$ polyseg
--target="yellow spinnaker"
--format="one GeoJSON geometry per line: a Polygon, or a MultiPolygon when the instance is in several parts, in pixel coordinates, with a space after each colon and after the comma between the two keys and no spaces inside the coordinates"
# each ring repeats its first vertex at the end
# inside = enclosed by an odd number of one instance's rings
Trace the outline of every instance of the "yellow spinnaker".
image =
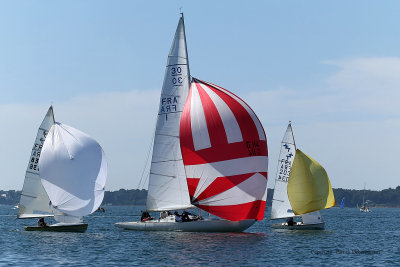
{"type": "Polygon", "coordinates": [[[327,174],[324,168],[316,161],[298,149],[297,148],[291,170],[287,187],[287,192],[293,211],[297,215],[299,215],[331,207],[335,204],[334,194],[327,174]]]}

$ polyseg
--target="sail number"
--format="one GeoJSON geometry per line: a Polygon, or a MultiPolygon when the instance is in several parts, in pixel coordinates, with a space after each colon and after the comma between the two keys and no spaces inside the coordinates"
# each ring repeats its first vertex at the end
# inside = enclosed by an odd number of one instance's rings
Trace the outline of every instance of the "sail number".
{"type": "Polygon", "coordinates": [[[182,68],[178,66],[179,67],[172,67],[171,70],[171,76],[173,76],[172,79],[172,84],[175,85],[181,85],[183,83],[182,72],[182,68]]]}
{"type": "Polygon", "coordinates": [[[31,171],[39,172],[39,160],[43,144],[48,133],[49,132],[42,130],[38,130],[41,131],[41,135],[38,135],[33,147],[29,164],[28,168],[31,171]]]}
{"type": "Polygon", "coordinates": [[[284,182],[288,182],[291,169],[291,161],[290,161],[283,159],[280,162],[280,167],[277,179],[282,181],[284,182]]]}
{"type": "Polygon", "coordinates": [[[246,141],[246,146],[248,150],[249,154],[249,156],[256,156],[261,155],[261,148],[258,140],[256,141],[246,141]]]}

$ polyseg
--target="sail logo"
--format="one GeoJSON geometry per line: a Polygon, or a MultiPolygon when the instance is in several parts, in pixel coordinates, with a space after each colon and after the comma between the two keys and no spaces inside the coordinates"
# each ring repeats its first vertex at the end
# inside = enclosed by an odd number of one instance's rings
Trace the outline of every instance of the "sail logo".
{"type": "Polygon", "coordinates": [[[160,114],[165,114],[170,113],[177,112],[178,98],[180,97],[176,96],[173,96],[175,97],[166,97],[161,99],[160,108],[160,114]]]}
{"type": "Polygon", "coordinates": [[[283,147],[288,150],[289,153],[290,150],[290,146],[289,148],[288,144],[284,144],[283,147]]]}

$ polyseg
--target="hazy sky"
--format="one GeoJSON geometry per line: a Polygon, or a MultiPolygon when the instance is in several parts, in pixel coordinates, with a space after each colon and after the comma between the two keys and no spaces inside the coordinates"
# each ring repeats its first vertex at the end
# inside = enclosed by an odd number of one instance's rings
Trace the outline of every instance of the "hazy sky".
{"type": "Polygon", "coordinates": [[[0,122],[2,126],[0,161],[0,189],[21,189],[32,146],[39,126],[49,106],[53,103],[56,120],[82,130],[99,141],[106,153],[109,165],[109,174],[106,189],[112,190],[137,188],[146,160],[152,138],[167,56],[178,21],[180,7],[184,12],[191,74],[197,78],[217,84],[239,95],[254,109],[262,122],[267,135],[269,148],[269,187],[273,187],[280,144],[288,122],[292,121],[297,146],[325,166],[334,188],[362,188],[365,182],[368,189],[383,189],[400,185],[396,167],[399,163],[400,101],[400,1],[211,1],[50,1],[0,1],[0,122]]]}

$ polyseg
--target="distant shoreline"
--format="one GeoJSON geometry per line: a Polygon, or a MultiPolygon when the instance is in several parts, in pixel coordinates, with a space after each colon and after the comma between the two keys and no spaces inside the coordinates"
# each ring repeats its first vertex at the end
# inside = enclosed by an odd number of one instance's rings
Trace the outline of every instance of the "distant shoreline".
{"type": "MultiPolygon", "coordinates": [[[[366,190],[344,189],[341,188],[333,189],[335,197],[335,208],[340,205],[342,198],[345,198],[345,207],[357,207],[362,205],[363,197],[367,203],[368,207],[381,208],[400,208],[400,186],[398,186],[394,189],[390,188],[379,191],[366,190]]],[[[143,189],[142,190],[136,189],[122,189],[115,191],[106,191],[102,205],[103,206],[146,206],[147,190],[143,189]]],[[[17,205],[19,202],[21,191],[11,190],[5,191],[0,189],[0,205],[17,205]]],[[[273,190],[269,188],[267,196],[267,207],[270,207],[272,202],[273,190]]]]}

